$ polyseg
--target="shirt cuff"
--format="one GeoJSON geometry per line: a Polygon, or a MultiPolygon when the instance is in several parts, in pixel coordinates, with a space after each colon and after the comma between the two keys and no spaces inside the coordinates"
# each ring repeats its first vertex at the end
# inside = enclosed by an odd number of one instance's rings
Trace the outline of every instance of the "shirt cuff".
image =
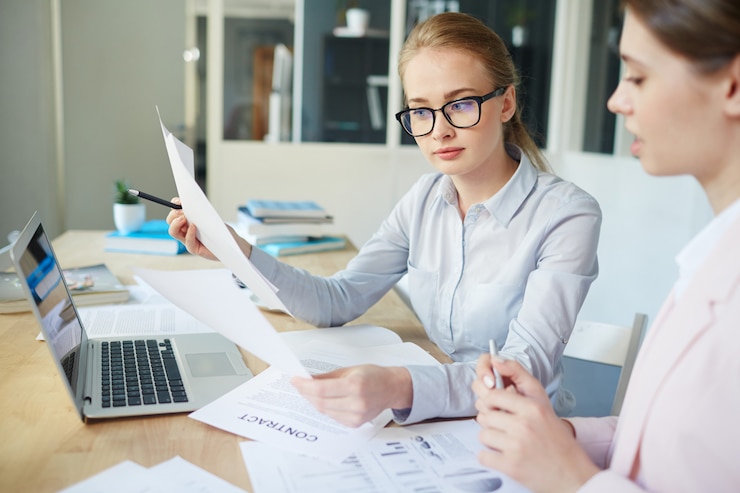
{"type": "Polygon", "coordinates": [[[250,255],[249,260],[260,273],[265,277],[269,279],[274,275],[276,268],[277,260],[273,257],[256,246],[252,246],[252,251],[250,255]]]}
{"type": "Polygon", "coordinates": [[[448,401],[449,388],[446,374],[441,366],[432,366],[412,365],[406,367],[411,375],[413,394],[412,407],[409,409],[393,410],[394,422],[405,425],[412,424],[440,416],[441,409],[438,403],[448,401]]]}
{"type": "Polygon", "coordinates": [[[600,418],[588,417],[568,418],[564,418],[573,425],[576,435],[576,439],[594,463],[601,468],[606,468],[608,456],[611,446],[618,419],[619,418],[613,416],[600,418]]]}

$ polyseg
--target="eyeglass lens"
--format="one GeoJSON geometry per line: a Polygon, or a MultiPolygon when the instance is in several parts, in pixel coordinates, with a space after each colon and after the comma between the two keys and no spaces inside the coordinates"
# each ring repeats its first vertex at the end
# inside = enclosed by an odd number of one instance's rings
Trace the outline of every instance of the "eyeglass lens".
{"type": "MultiPolygon", "coordinates": [[[[441,109],[449,123],[458,128],[465,128],[473,126],[479,121],[480,115],[480,106],[477,100],[471,99],[463,99],[446,103],[441,109]]],[[[432,131],[435,121],[435,111],[428,108],[421,108],[417,109],[410,109],[402,116],[402,123],[406,130],[413,136],[419,136],[427,134],[432,131]]]]}

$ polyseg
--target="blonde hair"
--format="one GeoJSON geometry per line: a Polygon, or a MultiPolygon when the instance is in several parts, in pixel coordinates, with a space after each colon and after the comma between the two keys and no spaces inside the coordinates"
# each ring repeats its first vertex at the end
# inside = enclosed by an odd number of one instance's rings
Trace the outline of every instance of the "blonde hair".
{"type": "MultiPolygon", "coordinates": [[[[504,42],[493,30],[471,15],[461,13],[445,12],[431,17],[415,26],[405,42],[399,54],[398,71],[402,81],[408,63],[420,50],[430,48],[435,49],[440,48],[462,50],[476,57],[482,64],[496,87],[513,86],[516,90],[520,83],[519,75],[504,42]]],[[[533,164],[541,171],[551,171],[549,165],[521,119],[521,107],[518,103],[515,113],[509,121],[504,123],[504,141],[512,143],[520,147],[533,164]]]]}

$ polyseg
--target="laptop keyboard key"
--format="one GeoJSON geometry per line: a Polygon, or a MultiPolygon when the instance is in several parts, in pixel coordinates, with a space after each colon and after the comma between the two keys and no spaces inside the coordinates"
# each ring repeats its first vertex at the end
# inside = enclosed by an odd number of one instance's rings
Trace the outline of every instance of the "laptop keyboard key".
{"type": "Polygon", "coordinates": [[[181,374],[173,350],[171,341],[167,338],[161,342],[152,339],[147,341],[139,339],[134,341],[114,341],[102,344],[101,359],[101,402],[104,407],[150,405],[158,403],[188,402],[188,397],[181,379],[181,374]]]}

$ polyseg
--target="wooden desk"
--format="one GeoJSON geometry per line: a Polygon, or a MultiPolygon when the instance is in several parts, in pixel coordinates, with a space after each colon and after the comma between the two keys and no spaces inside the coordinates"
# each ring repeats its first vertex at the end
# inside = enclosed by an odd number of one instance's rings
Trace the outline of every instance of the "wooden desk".
{"type": "MultiPolygon", "coordinates": [[[[206,470],[250,492],[251,486],[238,444],[245,439],[188,418],[186,414],[110,420],[88,424],[81,423],[71,403],[44,342],[35,341],[39,328],[31,312],[0,315],[0,396],[0,491],[53,492],[73,484],[127,459],[149,467],[178,455],[206,470]]],[[[105,262],[124,283],[133,283],[131,266],[165,269],[193,269],[222,267],[220,263],[188,255],[172,257],[110,253],[103,251],[104,234],[96,231],[69,231],[52,242],[63,268],[105,262]]],[[[428,340],[420,323],[395,292],[391,291],[363,316],[352,323],[366,323],[386,327],[395,331],[406,341],[415,342],[443,362],[448,359],[428,340]]],[[[328,275],[344,267],[357,251],[353,247],[347,250],[285,257],[285,261],[318,274],[328,275]]],[[[313,328],[307,324],[281,314],[265,313],[278,331],[313,328]]],[[[251,369],[257,374],[266,367],[263,362],[243,352],[251,369]]]]}

